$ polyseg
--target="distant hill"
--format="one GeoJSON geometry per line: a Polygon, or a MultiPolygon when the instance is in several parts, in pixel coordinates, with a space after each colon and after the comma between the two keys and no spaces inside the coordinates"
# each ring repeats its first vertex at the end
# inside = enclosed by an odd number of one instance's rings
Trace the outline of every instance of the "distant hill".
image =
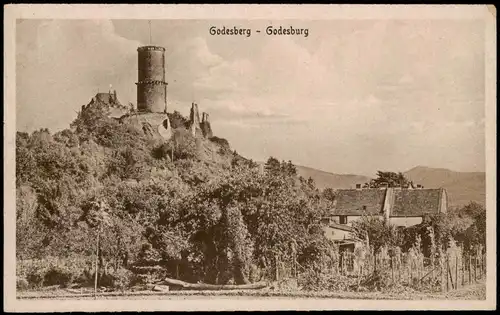
{"type": "Polygon", "coordinates": [[[403,173],[416,184],[420,184],[427,188],[436,187],[442,187],[446,189],[448,193],[449,201],[451,206],[459,206],[464,205],[472,201],[485,205],[486,194],[485,185],[485,172],[458,172],[441,168],[431,168],[422,166],[418,166],[403,173]]]}
{"type": "MultiPolygon", "coordinates": [[[[431,168],[422,166],[418,166],[403,173],[416,184],[420,184],[427,188],[436,188],[441,187],[446,189],[448,193],[449,201],[450,206],[462,206],[467,204],[472,201],[485,205],[486,194],[485,185],[485,172],[458,172],[441,168],[431,168]]],[[[369,181],[370,177],[361,175],[347,174],[337,174],[303,166],[296,166],[299,174],[306,178],[313,178],[318,188],[323,189],[327,187],[335,189],[350,188],[354,188],[357,183],[362,184],[369,181]]]]}
{"type": "Polygon", "coordinates": [[[334,189],[347,188],[355,188],[355,184],[362,184],[369,181],[370,178],[362,175],[346,174],[336,174],[324,171],[318,170],[313,168],[302,166],[296,166],[299,175],[305,178],[311,177],[315,182],[318,188],[323,189],[329,187],[334,189]]]}
{"type": "MultiPolygon", "coordinates": [[[[485,181],[485,172],[458,172],[441,168],[432,168],[421,166],[417,166],[403,173],[416,184],[420,184],[427,188],[444,188],[448,191],[449,206],[462,206],[467,204],[472,201],[485,205],[486,198],[485,181]]],[[[363,184],[370,181],[370,177],[352,174],[337,174],[303,166],[296,165],[298,174],[306,178],[311,177],[315,182],[317,187],[321,189],[329,187],[335,189],[355,188],[355,184],[363,184]]],[[[265,164],[260,161],[259,164],[265,164]]]]}
{"type": "MultiPolygon", "coordinates": [[[[329,187],[334,189],[349,188],[355,188],[355,184],[362,184],[369,181],[371,178],[364,176],[360,175],[348,174],[336,174],[304,166],[296,165],[297,170],[298,174],[306,179],[310,177],[315,181],[316,187],[323,189],[329,187]]],[[[257,163],[263,165],[263,162],[259,162],[257,163]]]]}

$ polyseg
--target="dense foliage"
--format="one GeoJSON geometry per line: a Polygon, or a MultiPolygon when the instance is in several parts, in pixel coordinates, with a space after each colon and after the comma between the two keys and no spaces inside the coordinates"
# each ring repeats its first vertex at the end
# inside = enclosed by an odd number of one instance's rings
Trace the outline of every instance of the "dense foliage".
{"type": "Polygon", "coordinates": [[[170,116],[174,131],[172,140],[160,142],[144,135],[141,131],[108,117],[101,107],[89,107],[82,111],[68,129],[52,134],[46,129],[29,133],[18,133],[16,138],[17,234],[17,258],[21,261],[52,258],[58,261],[76,260],[80,263],[54,265],[53,269],[22,270],[23,277],[31,277],[42,284],[47,272],[58,273],[61,284],[76,281],[91,283],[95,253],[99,252],[99,282],[129,283],[167,276],[194,282],[221,283],[244,283],[270,277],[268,270],[278,255],[283,262],[293,255],[301,263],[308,264],[320,259],[331,245],[318,225],[328,204],[313,182],[299,177],[293,164],[270,158],[262,171],[257,164],[231,151],[226,140],[218,138],[196,139],[186,130],[186,119],[176,112],[170,116]],[[130,278],[133,271],[137,279],[130,278]]]}
{"type": "Polygon", "coordinates": [[[410,182],[404,175],[404,174],[400,172],[378,171],[376,178],[371,180],[363,185],[364,188],[376,188],[384,186],[391,187],[396,187],[409,186],[410,182]]]}
{"type": "MultiPolygon", "coordinates": [[[[227,140],[215,137],[207,139],[192,136],[188,129],[188,120],[177,112],[169,115],[174,136],[166,142],[146,136],[142,130],[107,117],[105,108],[89,107],[80,112],[70,128],[53,134],[47,128],[30,133],[17,132],[16,140],[16,253],[18,260],[18,286],[23,287],[57,284],[67,286],[74,284],[93,285],[97,256],[99,285],[126,288],[137,283],[152,282],[166,276],[195,283],[238,284],[274,279],[278,263],[281,269],[301,267],[301,273],[297,278],[303,287],[315,290],[330,287],[345,289],[352,284],[348,278],[336,278],[328,271],[339,261],[338,248],[325,237],[320,223],[335,203],[335,190],[318,191],[313,180],[300,177],[294,164],[271,157],[261,166],[231,150],[227,140]]],[[[411,251],[417,247],[427,257],[457,246],[468,252],[486,244],[486,215],[483,206],[472,203],[465,207],[428,218],[418,225],[407,228],[397,228],[375,217],[366,217],[352,224],[358,237],[366,240],[372,250],[382,254],[387,248],[411,251]]],[[[367,185],[375,187],[386,184],[392,187],[409,183],[402,173],[379,172],[378,177],[367,185]]]]}
{"type": "Polygon", "coordinates": [[[445,252],[450,247],[450,241],[454,242],[466,252],[472,252],[479,248],[486,249],[486,211],[484,207],[472,201],[471,203],[461,208],[455,209],[452,208],[447,214],[438,214],[424,217],[421,223],[408,227],[397,227],[378,217],[364,216],[361,220],[353,222],[353,227],[357,236],[361,239],[368,240],[371,246],[377,251],[384,246],[395,247],[399,247],[402,251],[406,251],[413,247],[414,243],[417,238],[421,239],[421,244],[420,248],[426,257],[431,256],[433,250],[445,252]]]}

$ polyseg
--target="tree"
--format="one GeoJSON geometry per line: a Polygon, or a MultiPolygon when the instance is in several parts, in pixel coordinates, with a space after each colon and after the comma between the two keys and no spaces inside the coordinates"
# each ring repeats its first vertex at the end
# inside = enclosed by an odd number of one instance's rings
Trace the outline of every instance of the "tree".
{"type": "Polygon", "coordinates": [[[273,175],[277,174],[281,172],[281,165],[278,159],[277,159],[273,157],[269,157],[264,166],[265,169],[267,173],[273,175]]]}
{"type": "Polygon", "coordinates": [[[79,255],[84,264],[98,258],[96,277],[106,273],[107,267],[112,262],[116,269],[145,264],[149,254],[168,273],[178,279],[211,283],[246,283],[255,280],[250,271],[260,264],[262,268],[273,265],[275,257],[284,264],[291,264],[296,258],[299,263],[312,264],[322,259],[329,244],[318,222],[328,209],[328,204],[312,180],[298,177],[295,165],[272,157],[267,160],[265,174],[260,173],[254,162],[232,152],[227,141],[216,137],[195,140],[183,126],[185,120],[177,114],[173,116],[179,129],[174,132],[175,152],[169,152],[171,142],[162,147],[133,126],[108,118],[105,109],[84,107],[72,124],[73,128],[61,131],[52,136],[48,130],[43,129],[30,134],[18,133],[16,140],[16,184],[18,191],[16,206],[17,230],[18,256],[27,259],[42,257],[48,253],[63,259],[79,255]],[[220,159],[204,159],[204,147],[219,148],[220,159]],[[175,155],[174,161],[165,157],[169,153],[175,155]],[[295,246],[290,245],[293,238],[295,246]]]}
{"type": "Polygon", "coordinates": [[[96,294],[97,289],[99,269],[99,265],[102,265],[100,250],[100,237],[103,229],[111,225],[111,220],[107,211],[108,211],[109,207],[104,201],[95,199],[90,201],[87,205],[85,216],[86,221],[89,226],[95,230],[96,236],[96,249],[95,272],[95,284],[94,291],[96,294]]]}
{"type": "Polygon", "coordinates": [[[389,187],[398,187],[410,185],[410,181],[405,177],[403,173],[399,172],[391,172],[377,171],[377,178],[373,179],[369,183],[365,183],[365,187],[367,186],[372,188],[376,188],[380,187],[385,184],[389,187]]]}
{"type": "Polygon", "coordinates": [[[329,188],[325,188],[322,193],[323,199],[324,197],[327,201],[332,202],[334,201],[336,197],[336,193],[332,188],[328,187],[329,188]]]}
{"type": "Polygon", "coordinates": [[[398,230],[395,225],[390,224],[384,220],[377,217],[371,216],[363,216],[360,220],[352,222],[352,226],[355,234],[358,238],[366,240],[367,236],[371,247],[372,245],[376,253],[383,245],[394,246],[401,246],[403,242],[402,235],[398,230]]]}

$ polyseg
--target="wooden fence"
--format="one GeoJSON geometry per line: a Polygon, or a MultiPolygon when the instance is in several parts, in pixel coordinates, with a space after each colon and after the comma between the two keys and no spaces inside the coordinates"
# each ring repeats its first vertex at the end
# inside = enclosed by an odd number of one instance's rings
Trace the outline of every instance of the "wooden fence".
{"type": "MultiPolygon", "coordinates": [[[[422,289],[445,292],[475,283],[486,277],[486,254],[460,254],[456,255],[444,254],[433,259],[425,257],[420,254],[410,253],[401,253],[389,256],[385,253],[380,253],[376,255],[369,254],[362,258],[348,251],[339,254],[336,259],[327,263],[325,267],[329,272],[339,276],[358,277],[360,282],[376,275],[383,278],[386,283],[412,287],[416,289],[422,289]]],[[[283,260],[278,258],[271,271],[273,280],[281,280],[285,278],[296,278],[305,268],[295,263],[289,263],[291,259],[283,260]]]]}

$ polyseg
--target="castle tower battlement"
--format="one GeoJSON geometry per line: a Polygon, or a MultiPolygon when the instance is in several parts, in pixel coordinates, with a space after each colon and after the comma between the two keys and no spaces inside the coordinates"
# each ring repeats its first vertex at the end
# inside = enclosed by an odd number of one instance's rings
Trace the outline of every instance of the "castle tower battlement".
{"type": "Polygon", "coordinates": [[[166,113],[167,107],[167,84],[165,81],[165,48],[157,46],[142,46],[137,49],[138,53],[138,82],[136,83],[137,87],[137,108],[139,112],[147,112],[166,113]]]}

